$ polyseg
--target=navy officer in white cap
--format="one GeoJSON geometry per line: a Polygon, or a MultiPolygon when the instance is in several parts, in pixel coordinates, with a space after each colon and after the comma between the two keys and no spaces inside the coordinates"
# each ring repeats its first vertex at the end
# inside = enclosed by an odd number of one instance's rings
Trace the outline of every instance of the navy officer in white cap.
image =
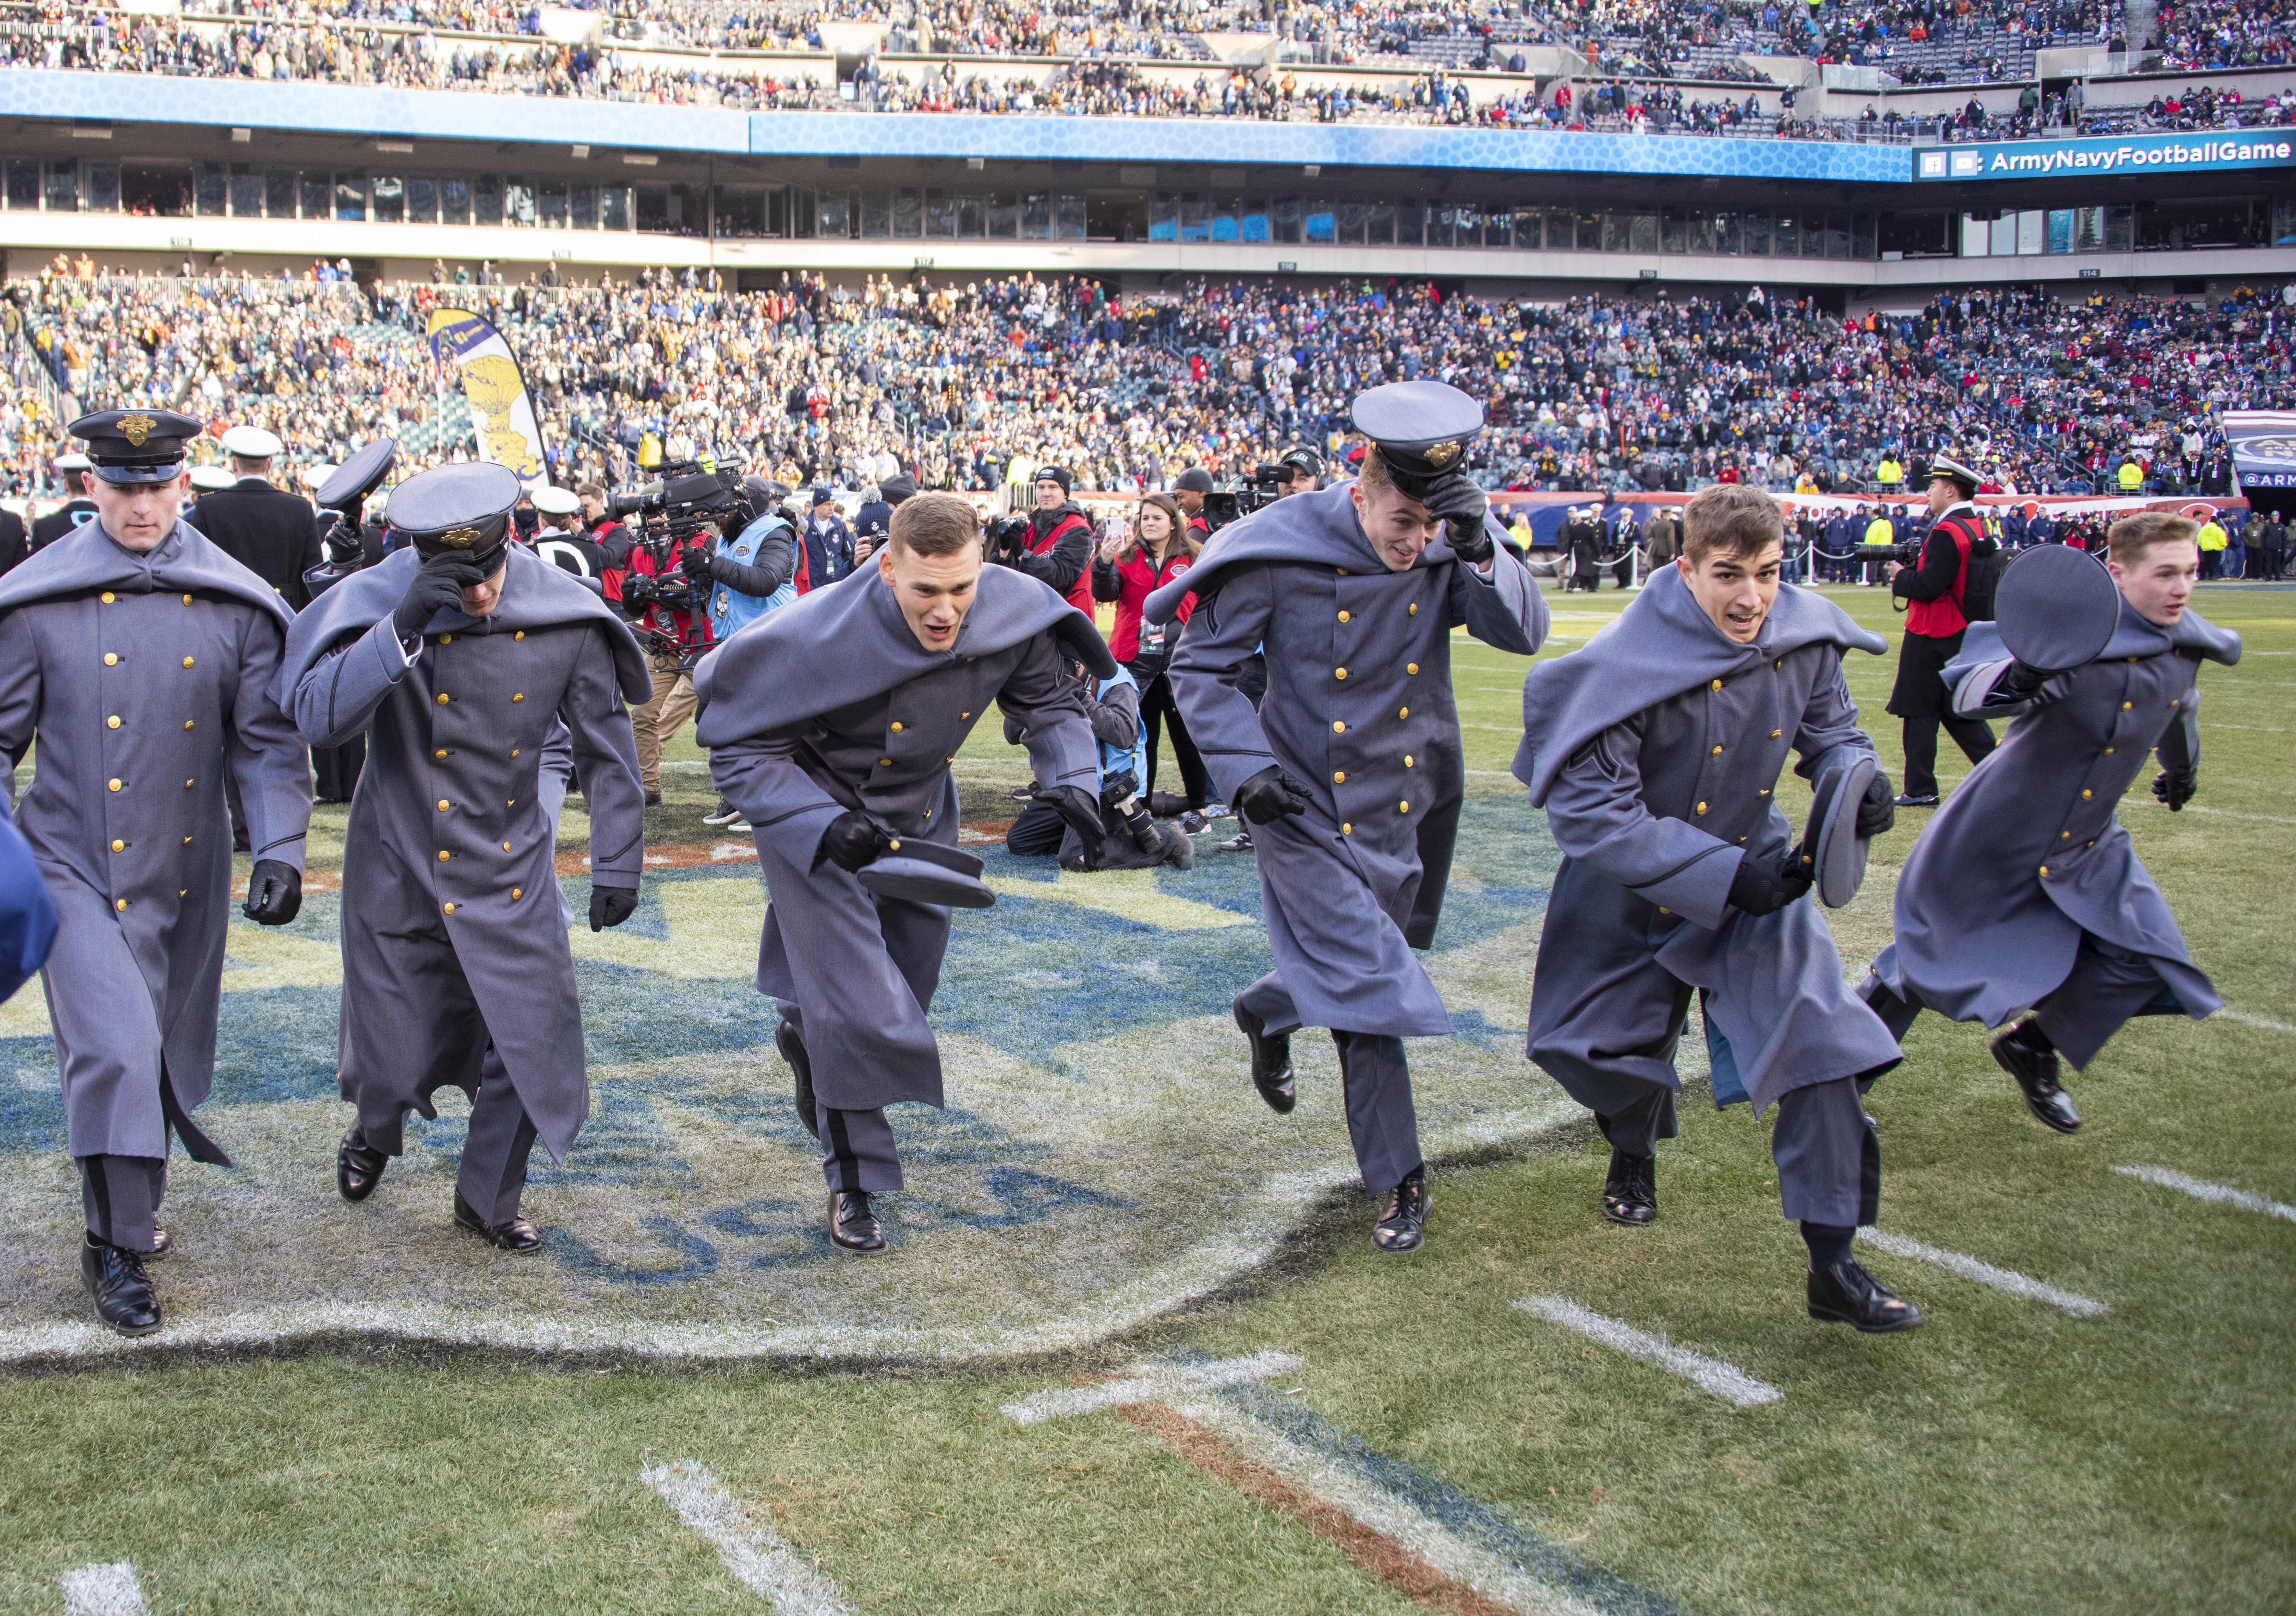
{"type": "Polygon", "coordinates": [[[167,1185],[170,1134],[198,1161],[228,1166],[228,1158],[190,1119],[210,1090],[233,876],[225,783],[234,782],[245,805],[255,856],[245,914],[261,924],[285,925],[298,912],[311,787],[302,743],[266,693],[283,653],[291,612],[274,589],[177,518],[185,487],[184,447],[203,428],[190,416],[156,411],[102,411],[70,423],[90,449],[96,515],[0,578],[0,749],[17,759],[36,744],[37,773],[16,813],[62,922],[44,976],[62,1077],[69,1149],[80,1169],[86,1220],[81,1271],[101,1323],[127,1335],[159,1329],[162,1312],[144,1264],[169,1245],[155,1220],[167,1185]]]}
{"type": "Polygon", "coordinates": [[[90,494],[92,463],[87,455],[75,450],[57,455],[52,463],[69,496],[64,505],[37,519],[31,525],[30,549],[36,553],[80,526],[94,520],[97,506],[90,494]]]}
{"type": "Polygon", "coordinates": [[[324,562],[314,506],[306,498],[275,486],[270,479],[273,462],[284,449],[280,439],[265,429],[243,423],[226,430],[220,439],[235,480],[229,487],[201,493],[195,510],[185,517],[220,548],[267,581],[297,612],[308,606],[311,596],[304,575],[324,562]]]}
{"type": "Polygon", "coordinates": [[[1496,648],[1529,656],[1546,635],[1547,610],[1526,566],[1494,538],[1485,495],[1465,473],[1468,446],[1485,423],[1480,404],[1442,382],[1409,381],[1373,389],[1355,401],[1354,422],[1371,441],[1353,485],[1285,497],[1222,529],[1187,573],[1148,597],[1147,619],[1169,621],[1186,593],[1199,597],[1170,669],[1178,704],[1217,783],[1252,830],[1274,970],[1234,998],[1256,1088],[1279,1114],[1297,1103],[1288,1038],[1304,1024],[1330,1028],[1340,1054],[1350,1133],[1365,1190],[1385,1203],[1372,1236],[1380,1251],[1406,1253],[1421,1246],[1429,1202],[1403,1038],[1448,1035],[1448,1013],[1406,935],[1423,882],[1421,823],[1456,782],[1459,730],[1450,693],[1449,644],[1455,625],[1496,648]],[[1240,685],[1250,657],[1264,644],[1267,687],[1257,709],[1240,685]]]}

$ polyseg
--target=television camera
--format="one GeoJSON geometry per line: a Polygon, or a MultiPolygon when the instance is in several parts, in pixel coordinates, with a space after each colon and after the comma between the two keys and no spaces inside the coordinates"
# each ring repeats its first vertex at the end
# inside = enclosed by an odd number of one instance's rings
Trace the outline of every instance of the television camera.
{"type": "Polygon", "coordinates": [[[1281,498],[1287,469],[1282,464],[1262,464],[1254,467],[1250,479],[1235,479],[1217,487],[1204,497],[1202,513],[1210,531],[1216,533],[1226,526],[1281,498]]]}
{"type": "Polygon", "coordinates": [[[707,574],[689,575],[680,562],[695,538],[714,534],[730,519],[744,524],[757,516],[742,479],[741,460],[685,460],[664,462],[652,481],[611,493],[608,509],[635,534],[632,554],[643,549],[652,559],[651,573],[631,569],[622,584],[624,605],[643,616],[632,625],[648,652],[678,657],[683,668],[691,668],[709,649],[708,602],[712,585],[707,574]]]}

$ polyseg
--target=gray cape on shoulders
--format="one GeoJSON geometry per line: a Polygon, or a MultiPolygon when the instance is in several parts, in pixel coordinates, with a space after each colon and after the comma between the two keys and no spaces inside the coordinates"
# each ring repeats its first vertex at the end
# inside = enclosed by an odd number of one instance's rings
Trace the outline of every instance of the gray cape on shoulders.
{"type": "Polygon", "coordinates": [[[1823,643],[1883,655],[1889,641],[1860,627],[1830,600],[1790,584],[1784,585],[1757,640],[1743,644],[1729,640],[1707,616],[1677,569],[1669,565],[1655,571],[1634,602],[1576,653],[1534,665],[1524,685],[1524,734],[1511,772],[1529,788],[1532,802],[1543,806],[1558,774],[1582,746],[1634,715],[1717,678],[1726,679],[1758,662],[1823,643]]]}
{"type": "MultiPolygon", "coordinates": [[[[1351,482],[1334,488],[1283,498],[1223,529],[1208,542],[1190,568],[1150,595],[1144,604],[1144,618],[1150,623],[1170,622],[1187,595],[1208,599],[1228,570],[1254,563],[1292,563],[1378,571],[1389,570],[1363,533],[1351,508],[1351,482]]],[[[1414,565],[1431,568],[1457,559],[1447,543],[1439,540],[1427,546],[1414,565]]]]}
{"type": "Polygon", "coordinates": [[[296,615],[273,587],[221,549],[197,529],[179,519],[170,537],[150,553],[138,554],[116,543],[95,521],[86,522],[40,550],[0,578],[0,613],[44,601],[125,586],[168,592],[219,594],[264,609],[285,629],[296,615]]]}
{"type": "MultiPolygon", "coordinates": [[[[602,599],[570,574],[515,545],[508,550],[504,589],[490,620],[498,629],[535,630],[592,621],[604,629],[615,659],[617,681],[626,701],[637,706],[651,698],[652,680],[644,658],[630,628],[602,599]]],[[[318,595],[296,620],[272,694],[284,710],[291,710],[295,689],[309,669],[346,638],[362,634],[393,613],[422,562],[412,547],[397,550],[375,566],[360,570],[318,595]]],[[[451,609],[436,613],[425,630],[451,632],[473,620],[451,609]]]]}
{"type": "Polygon", "coordinates": [[[932,652],[921,644],[903,618],[892,591],[873,567],[864,568],[750,622],[701,660],[693,674],[697,701],[696,742],[709,749],[784,729],[892,690],[946,666],[954,659],[1002,652],[1045,632],[1100,678],[1112,677],[1118,669],[1094,622],[1043,582],[1008,567],[983,567],[974,597],[950,652],[932,652]],[[712,695],[721,681],[740,698],[713,704],[712,695]]]}

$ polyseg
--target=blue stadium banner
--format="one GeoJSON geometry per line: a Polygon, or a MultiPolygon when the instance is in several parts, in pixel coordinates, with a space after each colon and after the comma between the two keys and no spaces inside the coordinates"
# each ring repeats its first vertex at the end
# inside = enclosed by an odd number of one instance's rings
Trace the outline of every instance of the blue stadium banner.
{"type": "Polygon", "coordinates": [[[2212,170],[2286,166],[2296,161],[2296,133],[2267,130],[2203,134],[2173,134],[1956,145],[1915,150],[1915,176],[1919,182],[2035,178],[2062,174],[2130,174],[2178,170],[2212,170]]]}
{"type": "Polygon", "coordinates": [[[2296,488],[2296,413],[2278,411],[2226,411],[2223,417],[2225,431],[2233,454],[2235,472],[2242,488],[2296,488]]]}

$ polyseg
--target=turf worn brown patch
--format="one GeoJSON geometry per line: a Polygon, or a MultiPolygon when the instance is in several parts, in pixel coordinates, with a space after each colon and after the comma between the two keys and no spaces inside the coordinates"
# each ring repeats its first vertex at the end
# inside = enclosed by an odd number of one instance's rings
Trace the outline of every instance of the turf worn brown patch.
{"type": "Polygon", "coordinates": [[[1513,1616],[1511,1610],[1451,1578],[1341,1510],[1319,1499],[1279,1472],[1242,1454],[1222,1437],[1161,1403],[1124,1405],[1116,1410],[1119,1416],[1155,1439],[1185,1461],[1259,1502],[1285,1513],[1347,1554],[1365,1571],[1419,1603],[1451,1616],[1513,1616]]]}

